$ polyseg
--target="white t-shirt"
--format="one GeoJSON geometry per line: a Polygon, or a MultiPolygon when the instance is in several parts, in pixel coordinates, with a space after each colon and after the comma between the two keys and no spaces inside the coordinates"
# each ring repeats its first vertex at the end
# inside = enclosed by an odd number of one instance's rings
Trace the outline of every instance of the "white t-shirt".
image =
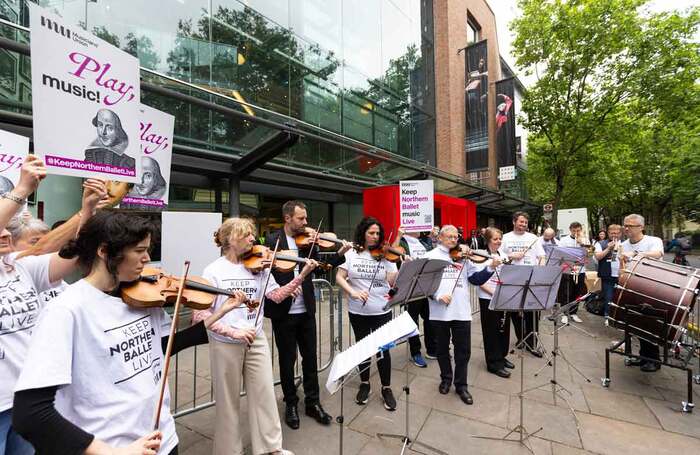
{"type": "MultiPolygon", "coordinates": [[[[162,308],[134,308],[94,287],[84,279],[69,287],[47,307],[31,341],[29,351],[15,391],[58,386],[55,405],[60,414],[75,425],[111,445],[118,447],[127,445],[152,431],[164,361],[160,338],[169,335],[170,319],[162,308]]],[[[159,453],[168,454],[178,443],[174,420],[170,412],[170,397],[166,386],[159,427],[164,435],[159,453]]]]}
{"type": "MultiPolygon", "coordinates": [[[[571,235],[568,235],[561,238],[559,242],[559,246],[566,247],[581,247],[581,245],[577,242],[576,238],[571,237],[571,235]]],[[[568,273],[573,275],[577,274],[581,274],[585,273],[585,264],[580,264],[569,269],[568,273]]]]}
{"type": "Polygon", "coordinates": [[[527,251],[522,259],[513,261],[512,265],[538,265],[538,258],[546,256],[541,243],[535,234],[527,232],[520,234],[516,234],[513,230],[503,235],[501,246],[499,250],[507,256],[511,253],[527,251]]]}
{"type": "Polygon", "coordinates": [[[45,305],[47,303],[59,295],[67,288],[68,284],[64,281],[60,281],[58,285],[40,293],[40,298],[45,305]]]}
{"type": "Polygon", "coordinates": [[[361,291],[367,291],[372,283],[372,288],[369,292],[369,298],[365,304],[360,300],[356,300],[348,296],[349,304],[348,309],[349,313],[364,315],[377,315],[387,313],[392,310],[383,310],[387,302],[387,297],[390,287],[387,281],[387,273],[397,272],[397,265],[385,259],[378,261],[372,257],[369,251],[365,250],[358,254],[354,249],[345,253],[345,262],[337,267],[347,271],[349,284],[355,289],[361,291]]]}
{"type": "MultiPolygon", "coordinates": [[[[618,255],[613,251],[606,257],[605,257],[600,261],[606,261],[610,263],[611,271],[611,277],[619,277],[619,271],[620,263],[618,255]]],[[[600,242],[596,242],[594,246],[595,252],[599,253],[604,251],[600,242]]]]}
{"type": "MultiPolygon", "coordinates": [[[[636,243],[632,243],[629,239],[622,243],[622,253],[628,253],[632,252],[637,253],[657,251],[662,252],[664,251],[663,242],[660,238],[648,235],[644,235],[640,241],[636,243]]],[[[663,259],[663,255],[662,257],[658,259],[663,259]]]]}
{"type": "MultiPolygon", "coordinates": [[[[478,271],[470,261],[465,261],[462,265],[468,268],[460,274],[459,264],[445,266],[439,288],[433,295],[429,297],[429,319],[441,321],[472,321],[468,277],[478,271]],[[437,300],[442,295],[452,295],[451,303],[447,305],[437,300]],[[456,281],[459,275],[459,282],[456,281]]],[[[435,259],[447,261],[453,264],[447,248],[439,244],[437,247],[427,253],[425,257],[428,259],[435,259]]]]}
{"type": "MultiPolygon", "coordinates": [[[[222,324],[237,329],[253,329],[258,312],[264,311],[264,299],[261,294],[269,273],[269,268],[257,274],[253,274],[241,264],[235,264],[223,256],[206,267],[203,273],[203,277],[211,282],[213,286],[231,291],[236,290],[241,290],[251,299],[261,301],[259,306],[255,311],[250,311],[242,306],[229,312],[218,321],[222,324]]],[[[210,331],[209,335],[218,341],[226,343],[242,343],[243,341],[226,337],[210,331]]],[[[219,308],[228,297],[224,295],[218,295],[211,308],[212,312],[219,308]]],[[[269,282],[267,286],[267,292],[279,288],[274,276],[270,276],[269,282]]],[[[262,334],[263,320],[262,314],[258,320],[256,331],[256,335],[262,334]]]]}
{"type": "Polygon", "coordinates": [[[44,301],[38,297],[40,292],[47,290],[52,287],[49,281],[49,264],[51,255],[29,256],[16,260],[17,253],[13,253],[2,258],[5,263],[0,262],[0,412],[11,408],[13,401],[13,390],[25,361],[31,337],[40,314],[45,306],[44,301]],[[15,270],[7,272],[7,264],[13,266],[15,270]]]}
{"type": "MultiPolygon", "coordinates": [[[[497,267],[496,272],[491,276],[487,282],[482,285],[487,287],[494,292],[498,284],[500,274],[503,264],[502,264],[497,267]]],[[[484,299],[491,300],[493,295],[484,290],[480,285],[478,291],[478,295],[480,299],[484,299]]],[[[482,270],[488,266],[488,261],[481,264],[476,264],[475,266],[476,270],[482,270]]],[[[507,259],[507,255],[505,255],[500,251],[496,253],[503,259],[507,259]]]]}
{"type": "MultiPolygon", "coordinates": [[[[288,313],[291,314],[300,314],[306,312],[306,308],[305,303],[303,297],[303,293],[300,292],[298,296],[293,300],[292,304],[288,313]]],[[[288,249],[292,255],[299,257],[298,248],[294,239],[290,236],[286,236],[288,244],[288,249]]],[[[299,269],[304,265],[298,263],[294,270],[294,276],[295,278],[299,275],[300,271],[299,269]]]]}
{"type": "Polygon", "coordinates": [[[403,240],[405,240],[408,245],[409,250],[408,252],[411,257],[415,259],[421,258],[425,256],[427,252],[427,250],[423,244],[417,238],[405,235],[407,236],[403,236],[403,240]]]}

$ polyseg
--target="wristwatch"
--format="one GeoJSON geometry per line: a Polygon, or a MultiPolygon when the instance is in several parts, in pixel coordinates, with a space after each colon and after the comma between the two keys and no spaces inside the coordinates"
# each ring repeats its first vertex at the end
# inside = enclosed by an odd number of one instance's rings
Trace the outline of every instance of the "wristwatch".
{"type": "Polygon", "coordinates": [[[14,202],[19,205],[23,205],[27,202],[27,198],[22,198],[16,195],[11,192],[7,192],[0,194],[1,198],[10,200],[14,202]]]}

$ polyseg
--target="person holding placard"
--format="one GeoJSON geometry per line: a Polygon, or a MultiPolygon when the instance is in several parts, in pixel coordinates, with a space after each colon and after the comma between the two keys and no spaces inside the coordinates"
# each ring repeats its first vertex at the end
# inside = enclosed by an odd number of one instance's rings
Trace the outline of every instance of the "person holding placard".
{"type": "MultiPolygon", "coordinates": [[[[49,254],[52,250],[35,249],[29,254],[15,252],[11,233],[5,228],[17,211],[25,206],[27,197],[34,192],[47,173],[42,161],[31,154],[22,165],[17,186],[10,193],[3,193],[0,198],[0,334],[2,341],[0,348],[0,426],[0,453],[25,454],[33,453],[31,445],[21,437],[12,424],[13,412],[13,389],[26,362],[27,353],[34,329],[45,305],[39,294],[58,285],[64,277],[75,269],[75,261],[63,259],[54,253],[49,254]]],[[[106,192],[104,182],[89,178],[84,185],[81,219],[88,220],[106,192]]],[[[59,247],[74,235],[74,230],[69,237],[54,233],[49,242],[59,247]]]]}
{"type": "MultiPolygon", "coordinates": [[[[378,220],[372,217],[364,217],[356,228],[354,238],[355,249],[345,253],[346,261],[337,267],[336,282],[348,297],[348,311],[350,321],[356,340],[360,340],[392,319],[391,309],[383,309],[387,302],[387,296],[396,279],[398,273],[396,265],[380,255],[376,258],[372,255],[371,250],[381,249],[384,244],[385,236],[384,228],[378,220]]],[[[385,409],[393,412],[396,408],[396,402],[391,387],[391,357],[388,350],[377,354],[377,366],[382,387],[381,394],[385,409]]],[[[371,359],[367,359],[359,365],[361,383],[356,398],[357,404],[364,405],[368,402],[371,389],[369,380],[371,359]]]]}
{"type": "Polygon", "coordinates": [[[460,399],[467,405],[473,404],[473,398],[468,389],[468,364],[471,354],[471,308],[468,288],[470,283],[476,285],[484,284],[494,272],[493,267],[500,265],[500,259],[494,255],[485,269],[477,270],[467,258],[454,263],[449,252],[456,248],[461,249],[464,256],[470,252],[466,245],[458,245],[459,236],[457,228],[451,225],[446,225],[441,228],[438,238],[438,246],[426,254],[425,258],[447,261],[451,263],[444,269],[439,287],[435,294],[429,297],[430,307],[430,321],[436,336],[438,361],[440,369],[441,382],[438,389],[441,394],[447,394],[453,383],[460,399]],[[455,365],[453,369],[450,353],[450,341],[452,341],[455,365]]]}

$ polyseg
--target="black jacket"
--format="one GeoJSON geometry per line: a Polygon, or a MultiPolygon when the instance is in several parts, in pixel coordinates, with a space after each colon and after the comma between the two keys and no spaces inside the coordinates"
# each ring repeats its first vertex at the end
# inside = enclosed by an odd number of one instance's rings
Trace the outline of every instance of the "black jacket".
{"type": "MultiPolygon", "coordinates": [[[[285,317],[288,313],[293,302],[293,297],[290,297],[279,303],[266,299],[264,310],[264,316],[273,320],[285,317]]],[[[315,296],[312,279],[314,274],[310,274],[302,281],[302,292],[306,310],[309,315],[315,315],[316,307],[315,296]]],[[[265,245],[273,249],[279,237],[279,249],[284,250],[288,250],[289,248],[286,235],[283,228],[266,236],[265,245]]],[[[294,272],[282,272],[274,269],[273,276],[280,286],[284,286],[294,279],[294,272]]],[[[345,257],[337,254],[330,257],[326,262],[335,267],[345,262],[345,257]]],[[[308,251],[299,250],[299,256],[304,258],[308,257],[308,251]]],[[[309,256],[313,259],[318,259],[318,247],[316,247],[313,254],[309,256]]]]}

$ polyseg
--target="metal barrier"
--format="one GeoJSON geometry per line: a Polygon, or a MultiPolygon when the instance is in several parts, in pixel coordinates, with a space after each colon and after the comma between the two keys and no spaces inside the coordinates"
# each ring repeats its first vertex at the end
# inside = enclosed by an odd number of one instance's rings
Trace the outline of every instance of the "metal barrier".
{"type": "MultiPolygon", "coordinates": [[[[181,417],[215,405],[212,381],[211,381],[208,346],[195,346],[195,347],[177,354],[174,359],[174,367],[169,379],[171,392],[171,409],[175,418],[181,417]]],[[[317,328],[317,347],[318,371],[321,372],[329,368],[341,344],[336,336],[336,323],[338,334],[342,334],[342,306],[336,291],[328,280],[322,279],[314,279],[313,281],[317,304],[316,308],[317,328]],[[325,351],[321,341],[325,339],[326,329],[328,333],[328,344],[325,351]],[[328,318],[328,325],[323,324],[324,318],[328,318]]],[[[275,375],[274,386],[279,385],[278,366],[274,337],[269,319],[264,319],[263,328],[270,341],[271,358],[275,375]]],[[[181,320],[190,321],[191,310],[185,308],[181,314],[181,320]]],[[[298,360],[295,375],[296,382],[300,382],[301,376],[298,371],[300,362],[298,360]]],[[[241,397],[247,393],[243,389],[241,397]]]]}

